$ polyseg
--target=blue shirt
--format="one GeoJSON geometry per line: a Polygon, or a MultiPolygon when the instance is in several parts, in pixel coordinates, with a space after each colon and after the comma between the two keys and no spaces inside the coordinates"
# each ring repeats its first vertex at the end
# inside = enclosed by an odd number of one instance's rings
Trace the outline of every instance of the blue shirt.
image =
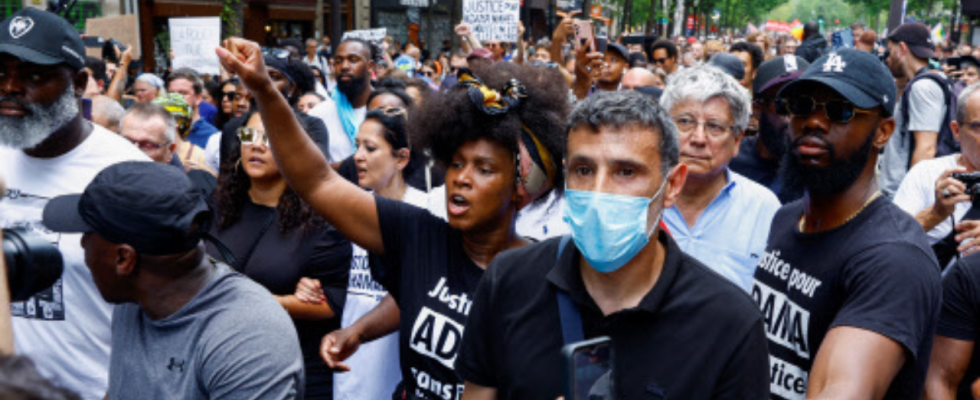
{"type": "Polygon", "coordinates": [[[664,219],[673,237],[681,249],[740,287],[747,291],[751,289],[758,260],[764,253],[772,220],[780,205],[775,195],[768,189],[728,169],[726,173],[727,184],[700,215],[692,228],[690,228],[676,205],[664,211],[664,219]]]}
{"type": "Polygon", "coordinates": [[[186,140],[202,149],[206,148],[209,137],[214,134],[220,132],[214,126],[207,122],[202,118],[193,124],[186,140]]]}
{"type": "Polygon", "coordinates": [[[200,119],[205,121],[213,125],[215,116],[217,115],[217,107],[207,102],[202,101],[199,106],[200,119]]]}

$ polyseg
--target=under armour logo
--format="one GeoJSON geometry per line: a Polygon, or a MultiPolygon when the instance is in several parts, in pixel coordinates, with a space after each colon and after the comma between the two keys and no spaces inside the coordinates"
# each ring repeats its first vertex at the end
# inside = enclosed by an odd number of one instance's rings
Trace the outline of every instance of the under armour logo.
{"type": "Polygon", "coordinates": [[[184,372],[185,361],[183,360],[182,360],[178,362],[175,358],[171,357],[169,361],[169,365],[166,368],[171,371],[174,371],[174,369],[178,369],[180,373],[184,372]]]}
{"type": "Polygon", "coordinates": [[[841,56],[835,53],[831,53],[828,59],[823,66],[823,72],[843,72],[847,64],[843,61],[841,56]]]}
{"type": "Polygon", "coordinates": [[[12,20],[9,28],[9,32],[13,39],[18,39],[30,31],[34,26],[34,22],[31,18],[27,17],[22,17],[18,16],[12,20]]]}

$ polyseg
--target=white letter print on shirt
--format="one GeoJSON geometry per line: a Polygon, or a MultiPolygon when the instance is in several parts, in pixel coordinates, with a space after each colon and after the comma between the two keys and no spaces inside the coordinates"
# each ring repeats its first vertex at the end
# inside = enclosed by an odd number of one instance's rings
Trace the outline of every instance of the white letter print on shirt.
{"type": "Polygon", "coordinates": [[[808,333],[810,313],[787,298],[783,293],[776,291],[756,280],[752,289],[752,296],[759,306],[764,318],[767,336],[772,342],[777,343],[793,351],[799,356],[809,360],[810,356],[808,345],[808,333]]]}
{"type": "Polygon", "coordinates": [[[457,351],[461,343],[464,327],[447,317],[423,306],[414,324],[409,342],[409,346],[416,352],[427,356],[443,364],[448,368],[453,369],[457,351]]]}

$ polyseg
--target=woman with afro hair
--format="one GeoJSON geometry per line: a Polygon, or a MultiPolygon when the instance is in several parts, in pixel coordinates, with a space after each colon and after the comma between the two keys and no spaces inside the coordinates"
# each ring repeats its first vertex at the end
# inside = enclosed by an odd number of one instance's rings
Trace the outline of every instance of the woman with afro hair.
{"type": "Polygon", "coordinates": [[[569,110],[566,85],[558,71],[506,63],[493,64],[474,72],[462,71],[459,85],[422,105],[408,120],[413,140],[446,167],[445,179],[448,222],[433,216],[423,209],[370,194],[336,174],[290,113],[288,104],[272,87],[255,43],[233,38],[218,52],[226,68],[242,77],[255,96],[265,125],[280,128],[270,132],[271,150],[290,186],[330,224],[381,260],[371,273],[390,293],[397,307],[385,302],[348,329],[353,332],[342,337],[332,334],[324,338],[320,354],[334,369],[345,369],[342,361],[362,343],[389,333],[399,316],[401,385],[396,398],[415,399],[458,399],[463,390],[463,381],[453,368],[474,293],[487,265],[501,252],[529,243],[515,233],[515,218],[521,208],[563,185],[561,157],[565,131],[564,120],[569,110]]]}

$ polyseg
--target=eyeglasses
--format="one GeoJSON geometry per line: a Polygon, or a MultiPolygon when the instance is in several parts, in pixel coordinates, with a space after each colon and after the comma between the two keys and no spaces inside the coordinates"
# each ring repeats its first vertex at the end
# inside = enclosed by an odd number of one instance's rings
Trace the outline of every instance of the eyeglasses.
{"type": "Polygon", "coordinates": [[[873,111],[859,108],[849,101],[836,99],[825,102],[818,102],[811,97],[807,96],[800,96],[786,100],[786,111],[793,116],[808,116],[814,112],[818,106],[822,106],[825,110],[827,116],[831,121],[839,123],[848,123],[858,113],[873,114],[873,111]]]}
{"type": "Polygon", "coordinates": [[[253,145],[258,139],[262,144],[267,147],[269,146],[269,139],[265,132],[260,130],[249,127],[242,127],[237,130],[238,137],[242,145],[253,145]]]}
{"type": "Polygon", "coordinates": [[[130,142],[144,152],[155,152],[168,144],[168,142],[162,144],[144,140],[134,140],[127,138],[130,142]]]}
{"type": "Polygon", "coordinates": [[[714,139],[722,138],[723,136],[727,135],[730,130],[734,128],[732,125],[727,126],[722,123],[715,121],[707,121],[701,122],[691,117],[685,116],[681,116],[673,119],[677,127],[679,132],[685,136],[692,134],[697,129],[699,125],[704,127],[704,131],[706,135],[714,139]]]}

